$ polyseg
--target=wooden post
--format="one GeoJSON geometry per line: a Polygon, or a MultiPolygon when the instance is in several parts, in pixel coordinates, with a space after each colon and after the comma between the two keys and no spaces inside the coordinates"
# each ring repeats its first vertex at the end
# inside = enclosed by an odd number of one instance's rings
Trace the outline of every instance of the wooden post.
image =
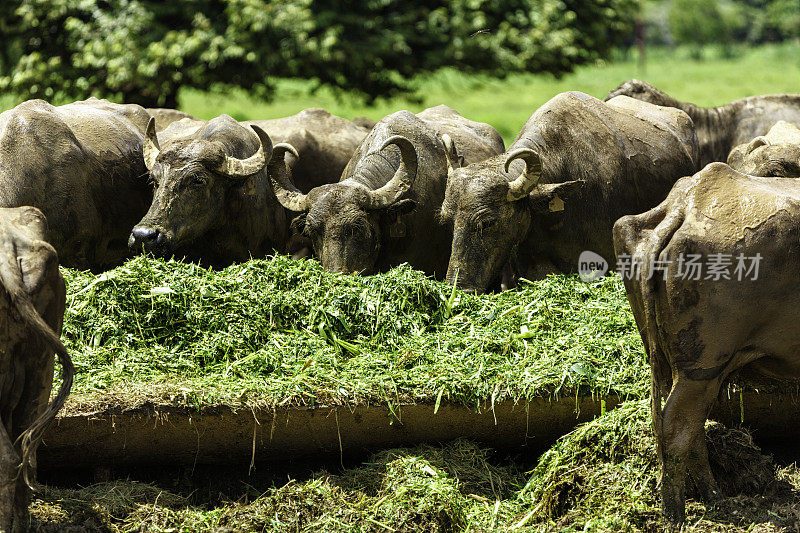
{"type": "Polygon", "coordinates": [[[646,56],[645,43],[646,45],[645,36],[646,33],[645,28],[645,23],[641,18],[637,17],[635,21],[635,34],[636,44],[638,51],[638,59],[637,63],[640,74],[644,74],[646,70],[646,56]]]}

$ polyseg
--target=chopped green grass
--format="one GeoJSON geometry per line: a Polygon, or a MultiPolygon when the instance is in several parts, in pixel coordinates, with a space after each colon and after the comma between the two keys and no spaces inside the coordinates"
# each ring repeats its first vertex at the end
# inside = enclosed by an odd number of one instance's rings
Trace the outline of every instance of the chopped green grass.
{"type": "Polygon", "coordinates": [[[100,276],[64,269],[69,294],[63,336],[77,366],[74,392],[104,395],[126,390],[129,402],[181,403],[200,406],[214,404],[258,406],[295,405],[318,406],[408,402],[443,402],[478,407],[481,403],[573,394],[645,397],[648,372],[641,343],[619,279],[611,278],[587,285],[576,277],[556,276],[503,293],[478,296],[465,294],[403,266],[381,275],[365,277],[326,273],[316,261],[293,261],[283,255],[216,270],[140,256],[100,276]]]}

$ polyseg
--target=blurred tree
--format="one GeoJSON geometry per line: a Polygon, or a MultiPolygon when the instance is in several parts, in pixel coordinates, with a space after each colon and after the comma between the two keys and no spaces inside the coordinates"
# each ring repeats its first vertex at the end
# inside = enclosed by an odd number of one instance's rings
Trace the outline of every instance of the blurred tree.
{"type": "Polygon", "coordinates": [[[717,0],[673,0],[670,10],[670,29],[676,42],[691,45],[693,50],[693,56],[699,59],[702,55],[702,47],[709,44],[720,44],[727,47],[733,40],[733,29],[729,23],[729,19],[724,16],[717,0]]]}
{"type": "Polygon", "coordinates": [[[734,43],[751,45],[800,38],[800,0],[674,0],[643,0],[643,16],[646,20],[648,43],[660,45],[689,44],[699,48],[698,39],[704,40],[704,44],[721,44],[724,48],[734,43]]]}
{"type": "Polygon", "coordinates": [[[367,100],[411,92],[413,75],[447,66],[501,77],[513,72],[569,72],[574,66],[606,56],[630,32],[639,0],[422,0],[416,3],[397,0],[342,1],[338,0],[174,0],[170,2],[151,0],[4,0],[12,7],[0,14],[0,29],[5,37],[0,46],[0,89],[24,96],[49,99],[103,96],[150,106],[176,106],[179,87],[188,86],[204,90],[238,86],[266,99],[272,94],[274,77],[301,77],[336,89],[356,92],[367,100]]]}
{"type": "Polygon", "coordinates": [[[766,24],[768,31],[774,28],[774,33],[771,40],[781,40],[791,38],[800,38],[800,1],[796,0],[774,0],[767,3],[765,16],[766,24]]]}

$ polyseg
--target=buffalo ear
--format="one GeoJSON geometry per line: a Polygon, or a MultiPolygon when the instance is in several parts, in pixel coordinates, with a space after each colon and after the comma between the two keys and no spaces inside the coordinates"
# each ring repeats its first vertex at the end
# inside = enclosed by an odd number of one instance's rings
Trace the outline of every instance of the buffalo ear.
{"type": "Polygon", "coordinates": [[[739,170],[742,166],[744,162],[744,157],[745,155],[744,150],[741,145],[740,146],[734,147],[729,154],[727,160],[727,165],[731,167],[736,170],[739,170]]]}
{"type": "Polygon", "coordinates": [[[585,180],[575,180],[558,183],[539,183],[529,194],[529,199],[533,212],[555,212],[564,211],[565,201],[578,192],[585,186],[585,180]]]}
{"type": "Polygon", "coordinates": [[[382,214],[381,215],[384,222],[388,224],[395,224],[402,215],[412,212],[417,206],[417,202],[410,199],[403,199],[392,204],[388,207],[382,210],[382,214]]]}

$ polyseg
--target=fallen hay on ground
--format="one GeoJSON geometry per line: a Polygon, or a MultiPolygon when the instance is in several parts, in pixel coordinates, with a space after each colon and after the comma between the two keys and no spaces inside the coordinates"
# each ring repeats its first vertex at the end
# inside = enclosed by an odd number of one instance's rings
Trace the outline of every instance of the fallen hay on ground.
{"type": "MultiPolygon", "coordinates": [[[[549,522],[555,531],[658,531],[659,510],[657,492],[659,467],[650,422],[649,401],[628,402],[604,416],[582,425],[561,439],[541,457],[520,497],[532,511],[531,519],[549,522]]],[[[687,510],[687,530],[710,531],[796,531],[800,528],[799,489],[796,464],[785,470],[778,469],[770,457],[764,456],[746,431],[726,428],[710,421],[705,429],[712,471],[726,498],[711,507],[691,501],[687,510]]]]}
{"type": "MultiPolygon", "coordinates": [[[[120,482],[96,485],[80,490],[48,489],[32,507],[39,531],[58,531],[71,526],[114,532],[153,531],[187,532],[290,531],[311,533],[351,531],[356,532],[485,532],[489,531],[574,532],[658,531],[657,467],[647,402],[633,401],[571,432],[543,455],[531,473],[526,473],[518,461],[511,461],[471,442],[461,440],[446,445],[387,450],[374,455],[359,466],[336,473],[324,472],[258,490],[254,497],[252,485],[219,504],[187,503],[189,496],[137,483],[132,490],[120,482]]],[[[711,423],[706,427],[713,470],[727,496],[711,507],[689,500],[687,531],[750,532],[787,532],[800,530],[800,469],[795,465],[781,469],[759,451],[746,432],[711,423]]]]}

